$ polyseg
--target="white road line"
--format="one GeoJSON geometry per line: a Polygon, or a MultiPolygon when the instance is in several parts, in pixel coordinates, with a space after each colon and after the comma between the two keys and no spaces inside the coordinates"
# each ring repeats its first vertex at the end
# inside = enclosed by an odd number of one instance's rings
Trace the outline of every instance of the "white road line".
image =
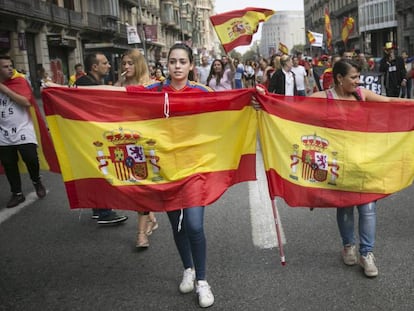
{"type": "Polygon", "coordinates": [[[4,208],[0,209],[0,224],[19,212],[26,207],[31,204],[35,201],[39,199],[38,198],[35,192],[32,192],[27,195],[26,196],[26,200],[17,206],[13,208],[4,208]]]}
{"type": "MultiPolygon", "coordinates": [[[[271,201],[269,195],[261,150],[259,144],[256,150],[256,167],[257,181],[249,182],[249,201],[252,229],[252,236],[254,245],[258,247],[267,249],[277,247],[278,243],[276,234],[275,223],[273,215],[271,201]]],[[[286,244],[286,241],[282,225],[282,221],[278,214],[279,226],[283,244],[286,244]]]]}

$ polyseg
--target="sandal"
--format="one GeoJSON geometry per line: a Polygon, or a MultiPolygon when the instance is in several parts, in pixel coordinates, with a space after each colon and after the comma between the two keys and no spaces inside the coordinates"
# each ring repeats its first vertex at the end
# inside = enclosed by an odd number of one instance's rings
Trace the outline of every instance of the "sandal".
{"type": "Polygon", "coordinates": [[[154,221],[149,220],[147,223],[147,226],[146,235],[148,235],[148,236],[152,234],[152,232],[158,228],[158,223],[155,218],[154,221]]]}
{"type": "Polygon", "coordinates": [[[149,246],[149,241],[146,233],[142,231],[141,231],[139,232],[138,232],[136,244],[136,248],[148,248],[149,246]]]}

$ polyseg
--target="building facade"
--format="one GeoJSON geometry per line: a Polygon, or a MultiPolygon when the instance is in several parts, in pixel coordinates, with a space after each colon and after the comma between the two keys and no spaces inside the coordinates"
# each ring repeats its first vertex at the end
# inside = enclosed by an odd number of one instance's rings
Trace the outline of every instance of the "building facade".
{"type": "Polygon", "coordinates": [[[75,63],[81,63],[85,54],[92,51],[103,51],[111,62],[112,70],[107,82],[116,81],[119,59],[124,51],[133,47],[139,48],[144,52],[148,62],[165,62],[168,49],[171,45],[179,41],[189,44],[198,55],[201,51],[214,49],[214,31],[207,18],[213,14],[214,0],[104,0],[0,0],[0,53],[10,55],[14,60],[16,69],[26,71],[30,77],[35,91],[39,91],[39,69],[44,68],[55,82],[65,84],[72,73],[75,63]],[[141,42],[128,45],[128,34],[126,29],[131,26],[135,26],[141,42]]]}
{"type": "Polygon", "coordinates": [[[286,45],[290,52],[295,45],[305,45],[304,16],[304,11],[276,11],[276,13],[267,21],[263,24],[261,38],[259,48],[260,54],[266,57],[269,57],[278,51],[279,43],[286,45]]]}

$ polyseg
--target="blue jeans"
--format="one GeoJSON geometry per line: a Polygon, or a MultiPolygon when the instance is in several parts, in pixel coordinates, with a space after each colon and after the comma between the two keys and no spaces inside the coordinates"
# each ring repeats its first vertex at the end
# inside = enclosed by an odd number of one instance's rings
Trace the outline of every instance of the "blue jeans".
{"type": "Polygon", "coordinates": [[[175,243],[182,261],[184,269],[195,268],[196,276],[197,280],[206,280],[206,242],[203,225],[204,219],[204,207],[198,206],[199,207],[194,207],[183,209],[183,217],[180,232],[178,228],[180,221],[181,210],[167,212],[172,228],[175,243]]]}
{"type": "MultiPolygon", "coordinates": [[[[376,202],[371,202],[366,204],[358,205],[359,223],[359,237],[360,241],[359,250],[359,254],[366,256],[367,252],[372,252],[375,244],[376,224],[376,202]]],[[[337,208],[337,221],[342,241],[344,246],[348,244],[355,245],[354,222],[354,207],[337,208]]]]}

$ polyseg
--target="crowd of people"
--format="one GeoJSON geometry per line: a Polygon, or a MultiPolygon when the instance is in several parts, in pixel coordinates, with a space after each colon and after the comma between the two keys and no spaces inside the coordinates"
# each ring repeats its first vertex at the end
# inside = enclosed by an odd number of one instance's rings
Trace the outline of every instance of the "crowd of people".
{"type": "MultiPolygon", "coordinates": [[[[132,49],[125,52],[121,59],[118,81],[112,86],[103,84],[111,66],[104,53],[96,52],[86,55],[83,64],[76,64],[74,73],[70,78],[69,86],[121,91],[133,94],[144,90],[158,92],[209,92],[245,88],[255,88],[260,93],[277,94],[287,96],[309,96],[322,98],[360,101],[362,106],[364,101],[380,101],[385,102],[400,100],[399,96],[410,98],[414,73],[412,61],[404,51],[401,57],[395,55],[394,47],[388,44],[384,48],[384,56],[377,65],[360,53],[345,51],[340,55],[323,55],[317,58],[305,58],[301,52],[294,55],[273,55],[268,59],[249,60],[243,63],[237,58],[232,59],[227,55],[212,60],[205,54],[200,59],[200,64],[196,66],[191,48],[179,42],[170,48],[166,65],[167,75],[162,64],[148,65],[144,55],[137,49],[132,49]],[[384,75],[385,97],[360,87],[360,72],[377,70],[384,75]]],[[[47,192],[40,179],[35,135],[33,125],[28,113],[32,93],[29,85],[22,80],[17,84],[10,82],[17,77],[10,57],[0,55],[0,94],[2,102],[2,111],[8,112],[7,116],[0,119],[1,130],[0,141],[0,159],[9,182],[12,195],[7,207],[12,208],[24,201],[17,162],[19,153],[27,167],[38,197],[43,198],[47,192]],[[23,124],[15,134],[11,128],[17,124],[23,124]]],[[[192,293],[195,288],[200,307],[210,307],[214,302],[214,297],[206,276],[206,256],[207,248],[204,230],[204,205],[167,212],[175,243],[183,265],[183,275],[178,287],[181,293],[192,293]]],[[[376,202],[368,202],[357,207],[359,214],[359,248],[354,233],[354,207],[337,208],[337,222],[343,246],[342,251],[343,262],[347,265],[360,264],[366,276],[375,277],[378,273],[373,253],[376,227],[376,202]]],[[[149,247],[149,236],[159,225],[153,212],[138,212],[136,248],[144,249],[149,247]]],[[[92,211],[92,218],[102,225],[121,224],[129,218],[112,210],[98,207],[92,211]]],[[[55,87],[45,73],[43,87],[55,87]]],[[[260,107],[253,96],[252,101],[256,109],[260,107]]]]}

